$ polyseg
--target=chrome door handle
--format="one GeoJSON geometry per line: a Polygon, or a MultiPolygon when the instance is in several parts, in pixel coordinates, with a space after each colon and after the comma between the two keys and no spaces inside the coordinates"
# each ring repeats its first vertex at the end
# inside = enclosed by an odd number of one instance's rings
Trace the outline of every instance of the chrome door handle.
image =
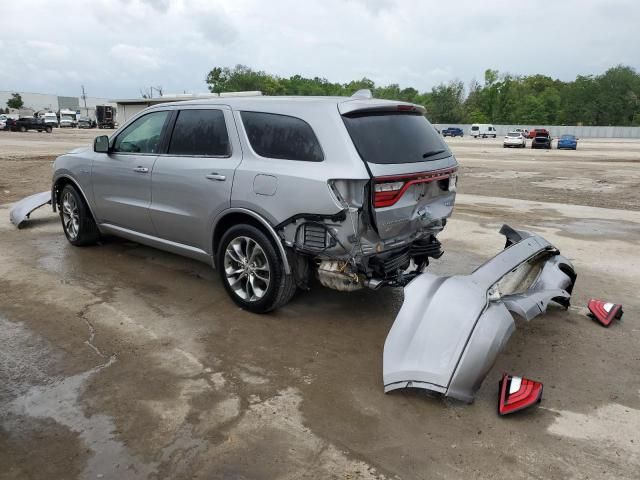
{"type": "Polygon", "coordinates": [[[206,178],[210,180],[223,181],[227,180],[225,175],[221,175],[216,173],[213,173],[211,174],[206,175],[206,178]]]}
{"type": "Polygon", "coordinates": [[[143,167],[139,166],[133,169],[134,172],[143,173],[148,173],[149,171],[150,170],[146,167],[143,167]]]}

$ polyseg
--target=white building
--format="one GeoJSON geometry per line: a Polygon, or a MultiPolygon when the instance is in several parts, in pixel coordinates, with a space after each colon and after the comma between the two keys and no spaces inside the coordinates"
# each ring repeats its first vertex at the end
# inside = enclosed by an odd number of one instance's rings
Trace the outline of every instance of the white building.
{"type": "Polygon", "coordinates": [[[155,98],[112,99],[108,101],[116,105],[117,110],[116,115],[116,122],[121,125],[130,118],[146,108],[153,105],[172,102],[190,100],[197,100],[215,98],[219,96],[223,97],[240,96],[258,96],[263,94],[259,91],[249,91],[247,92],[229,92],[218,94],[214,93],[196,94],[185,94],[165,95],[155,98]]]}
{"type": "Polygon", "coordinates": [[[86,97],[86,109],[84,108],[85,104],[85,100],[80,97],[58,96],[58,95],[16,91],[0,91],[0,108],[7,108],[7,101],[11,98],[13,93],[20,93],[24,104],[23,110],[44,111],[48,111],[57,112],[62,109],[69,109],[91,117],[95,116],[93,112],[96,105],[116,105],[109,102],[108,98],[92,97],[86,97]]]}

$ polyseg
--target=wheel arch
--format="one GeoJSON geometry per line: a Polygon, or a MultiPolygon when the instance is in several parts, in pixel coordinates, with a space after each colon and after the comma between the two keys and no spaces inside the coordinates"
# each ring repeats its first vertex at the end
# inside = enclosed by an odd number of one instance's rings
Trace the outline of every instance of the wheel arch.
{"type": "Polygon", "coordinates": [[[212,256],[215,263],[216,254],[220,241],[226,230],[232,226],[244,223],[252,225],[264,232],[268,236],[272,238],[282,259],[284,270],[287,275],[291,274],[291,269],[286,252],[281,240],[271,224],[259,214],[251,210],[243,208],[230,208],[224,212],[217,218],[213,227],[212,250],[212,256]]]}
{"type": "Polygon", "coordinates": [[[59,194],[66,185],[70,184],[75,187],[83,198],[94,220],[97,224],[97,219],[87,196],[82,188],[76,180],[67,175],[60,175],[53,183],[51,193],[51,202],[54,213],[59,205],[59,194]]]}

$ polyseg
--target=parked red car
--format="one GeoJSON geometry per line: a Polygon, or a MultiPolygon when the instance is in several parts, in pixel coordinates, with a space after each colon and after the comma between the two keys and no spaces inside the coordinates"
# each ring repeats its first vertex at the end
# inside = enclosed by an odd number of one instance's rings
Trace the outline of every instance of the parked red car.
{"type": "Polygon", "coordinates": [[[532,129],[528,134],[528,138],[531,139],[535,138],[539,133],[543,136],[550,136],[550,132],[548,130],[544,129],[540,128],[542,129],[532,129]]]}

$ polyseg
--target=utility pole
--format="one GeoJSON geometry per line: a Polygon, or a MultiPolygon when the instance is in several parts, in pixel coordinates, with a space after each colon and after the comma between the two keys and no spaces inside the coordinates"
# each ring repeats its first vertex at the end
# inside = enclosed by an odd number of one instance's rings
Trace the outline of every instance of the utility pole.
{"type": "Polygon", "coordinates": [[[86,101],[86,95],[85,90],[83,85],[81,86],[82,92],[82,98],[84,103],[84,107],[85,109],[87,108],[86,101]]]}

